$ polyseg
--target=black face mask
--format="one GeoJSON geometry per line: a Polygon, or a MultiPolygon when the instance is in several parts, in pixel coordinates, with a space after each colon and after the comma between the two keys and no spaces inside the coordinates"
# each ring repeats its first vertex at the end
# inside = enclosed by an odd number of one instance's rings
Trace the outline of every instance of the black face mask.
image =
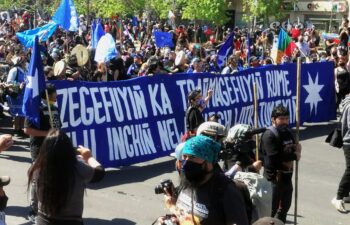
{"type": "Polygon", "coordinates": [[[193,184],[197,184],[201,182],[203,180],[207,173],[202,167],[205,162],[201,163],[201,164],[186,160],[185,159],[182,163],[182,171],[189,182],[193,184]]]}

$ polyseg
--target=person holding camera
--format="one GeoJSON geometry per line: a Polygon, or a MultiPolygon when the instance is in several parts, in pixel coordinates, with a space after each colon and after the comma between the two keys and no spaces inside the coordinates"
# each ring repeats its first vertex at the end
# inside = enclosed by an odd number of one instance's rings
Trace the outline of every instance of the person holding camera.
{"type": "Polygon", "coordinates": [[[170,211],[176,215],[176,219],[174,222],[174,216],[170,218],[174,224],[195,224],[208,225],[212,224],[221,225],[248,225],[248,220],[245,208],[245,204],[242,196],[234,182],[225,176],[219,167],[214,166],[218,160],[218,155],[221,148],[220,144],[208,136],[198,135],[186,141],[182,150],[182,158],[180,178],[180,189],[177,196],[171,195],[167,192],[166,199],[166,204],[170,211]]]}
{"type": "Polygon", "coordinates": [[[262,166],[262,162],[259,160],[255,161],[255,144],[254,135],[261,133],[266,130],[264,128],[256,129],[252,129],[251,126],[244,124],[237,124],[230,129],[224,143],[226,155],[225,156],[225,168],[228,169],[232,168],[232,166],[238,165],[239,171],[254,172],[259,172],[262,166]]]}
{"type": "Polygon", "coordinates": [[[301,154],[301,145],[296,143],[293,135],[291,131],[288,127],[289,121],[289,113],[288,109],[281,105],[279,105],[273,108],[271,116],[272,126],[268,127],[261,137],[261,149],[264,160],[264,175],[268,181],[270,181],[272,185],[272,207],[271,216],[279,219],[285,223],[288,211],[291,205],[293,189],[292,181],[293,169],[293,161],[300,160],[301,154]]]}
{"type": "Polygon", "coordinates": [[[104,168],[101,165],[92,155],[90,150],[82,146],[75,148],[70,139],[63,131],[52,129],[48,134],[41,146],[39,154],[33,165],[30,168],[28,172],[28,190],[31,185],[33,180],[36,180],[36,194],[38,198],[38,215],[36,219],[36,224],[41,225],[83,225],[82,215],[83,213],[83,200],[85,188],[87,183],[93,183],[102,180],[105,174],[104,168]]]}

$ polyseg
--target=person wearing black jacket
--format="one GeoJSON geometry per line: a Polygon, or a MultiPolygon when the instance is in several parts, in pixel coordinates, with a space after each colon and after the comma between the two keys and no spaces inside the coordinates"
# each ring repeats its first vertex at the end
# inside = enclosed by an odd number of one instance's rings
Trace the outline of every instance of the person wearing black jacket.
{"type": "Polygon", "coordinates": [[[287,213],[291,205],[292,199],[293,187],[292,183],[293,165],[293,160],[300,160],[301,154],[301,148],[300,144],[297,145],[291,131],[288,127],[289,119],[289,110],[280,104],[273,109],[271,117],[272,125],[263,133],[261,141],[261,150],[264,157],[264,176],[272,183],[272,217],[275,217],[281,220],[285,223],[286,221],[287,213]]]}
{"type": "Polygon", "coordinates": [[[195,135],[196,135],[197,128],[205,121],[202,112],[208,103],[213,93],[213,90],[209,89],[207,93],[207,95],[205,99],[203,99],[200,88],[197,90],[191,91],[188,95],[188,103],[189,105],[186,111],[186,126],[188,135],[186,136],[191,137],[195,135]]]}

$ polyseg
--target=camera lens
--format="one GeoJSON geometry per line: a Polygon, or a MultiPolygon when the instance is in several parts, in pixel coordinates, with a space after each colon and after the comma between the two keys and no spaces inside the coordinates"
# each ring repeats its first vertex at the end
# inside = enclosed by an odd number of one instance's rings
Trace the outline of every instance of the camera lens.
{"type": "Polygon", "coordinates": [[[155,194],[160,194],[164,193],[163,186],[161,185],[157,185],[155,188],[155,194]]]}

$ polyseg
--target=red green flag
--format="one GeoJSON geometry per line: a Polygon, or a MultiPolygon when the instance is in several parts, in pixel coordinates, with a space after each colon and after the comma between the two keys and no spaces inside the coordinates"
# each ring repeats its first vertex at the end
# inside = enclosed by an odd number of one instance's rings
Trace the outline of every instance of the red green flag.
{"type": "Polygon", "coordinates": [[[293,51],[296,46],[294,41],[292,39],[284,30],[285,29],[281,29],[279,34],[278,41],[278,48],[277,63],[280,63],[281,59],[283,55],[291,56],[293,51]]]}

